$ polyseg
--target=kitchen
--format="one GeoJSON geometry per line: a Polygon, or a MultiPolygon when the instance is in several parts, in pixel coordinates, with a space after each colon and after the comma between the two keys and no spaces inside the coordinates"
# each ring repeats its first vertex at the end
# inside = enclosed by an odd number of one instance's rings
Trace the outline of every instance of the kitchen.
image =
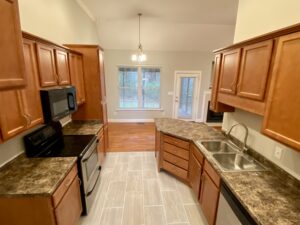
{"type": "MultiPolygon", "coordinates": [[[[5,35],[1,35],[0,110],[0,224],[171,224],[300,224],[299,165],[299,106],[299,24],[298,1],[229,1],[221,2],[193,1],[186,5],[176,1],[172,7],[154,1],[155,9],[144,1],[140,3],[126,3],[86,0],[71,1],[3,0],[0,6],[1,27],[5,35]],[[151,147],[138,151],[112,152],[113,140],[111,125],[117,124],[119,131],[128,121],[141,127],[149,123],[153,128],[152,135],[146,137],[151,147]],[[196,100],[192,101],[194,111],[181,111],[177,96],[181,99],[177,92],[189,86],[190,82],[194,83],[196,100]],[[148,90],[137,85],[137,99],[126,99],[126,80],[132,82],[132,73],[142,84],[150,82],[148,99],[142,101],[139,96],[148,90]],[[137,52],[147,55],[146,61],[141,63],[131,61],[131,54],[136,52],[137,43],[142,44],[145,49],[139,48],[137,52]],[[207,126],[206,116],[210,114],[216,119],[224,113],[223,122],[207,126]],[[161,15],[161,23],[154,15],[161,15]],[[183,85],[186,77],[189,83],[183,85]],[[212,8],[216,13],[211,16],[212,8]]],[[[126,131],[129,138],[120,142],[121,149],[143,141],[139,139],[130,140],[131,130],[126,131]]]]}

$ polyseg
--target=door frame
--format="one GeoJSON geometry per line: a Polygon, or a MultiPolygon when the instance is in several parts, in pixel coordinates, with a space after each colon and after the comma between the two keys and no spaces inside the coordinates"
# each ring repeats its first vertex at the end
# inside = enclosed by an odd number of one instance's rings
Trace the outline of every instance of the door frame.
{"type": "MultiPolygon", "coordinates": [[[[197,79],[196,84],[195,97],[196,99],[194,103],[193,104],[193,109],[197,109],[192,113],[194,114],[193,117],[195,117],[194,121],[198,121],[198,118],[197,118],[199,110],[199,106],[200,94],[202,78],[202,71],[198,70],[200,71],[175,71],[174,76],[173,96],[172,111],[172,118],[176,118],[176,106],[175,102],[177,86],[178,84],[180,75],[184,75],[188,77],[190,75],[196,75],[197,79]]],[[[193,121],[193,119],[192,119],[182,119],[180,120],[193,121]]]]}

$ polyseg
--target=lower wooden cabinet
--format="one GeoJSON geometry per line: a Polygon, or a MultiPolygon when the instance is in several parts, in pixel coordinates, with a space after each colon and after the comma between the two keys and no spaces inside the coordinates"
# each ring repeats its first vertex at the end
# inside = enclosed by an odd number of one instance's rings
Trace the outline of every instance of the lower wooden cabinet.
{"type": "Polygon", "coordinates": [[[197,198],[199,198],[200,188],[201,176],[202,170],[202,166],[193,154],[192,153],[190,158],[189,165],[189,180],[191,187],[195,194],[197,198]]]}
{"type": "Polygon", "coordinates": [[[0,212],[1,224],[10,225],[78,225],[82,210],[79,179],[77,175],[77,165],[74,165],[73,169],[69,173],[63,180],[52,196],[42,195],[28,195],[4,197],[0,197],[0,212]]]}
{"type": "Polygon", "coordinates": [[[106,124],[108,123],[104,124],[103,128],[104,136],[104,155],[106,155],[107,150],[108,152],[109,145],[109,141],[108,128],[108,124],[106,124]]]}
{"type": "Polygon", "coordinates": [[[105,145],[104,130],[102,127],[98,134],[98,157],[100,165],[102,165],[104,161],[105,157],[105,145]]]}

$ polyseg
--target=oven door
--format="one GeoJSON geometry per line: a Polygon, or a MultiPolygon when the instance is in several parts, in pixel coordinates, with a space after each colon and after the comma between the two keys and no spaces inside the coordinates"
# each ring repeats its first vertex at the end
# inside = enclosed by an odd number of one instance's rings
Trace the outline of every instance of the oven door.
{"type": "Polygon", "coordinates": [[[99,168],[99,164],[97,148],[97,140],[95,139],[91,145],[88,150],[84,155],[81,160],[82,175],[84,191],[86,195],[88,193],[93,189],[94,184],[97,182],[100,172],[99,168]]]}

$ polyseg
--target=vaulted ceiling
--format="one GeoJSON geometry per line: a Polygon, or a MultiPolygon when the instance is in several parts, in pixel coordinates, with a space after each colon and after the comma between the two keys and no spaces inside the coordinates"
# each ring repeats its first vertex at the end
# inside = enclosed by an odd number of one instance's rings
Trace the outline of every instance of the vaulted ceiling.
{"type": "Polygon", "coordinates": [[[78,0],[82,4],[96,21],[100,42],[103,47],[107,49],[136,50],[138,43],[138,12],[142,13],[141,24],[141,41],[145,50],[160,51],[210,51],[232,43],[237,12],[238,0],[139,0],[78,0]]]}

